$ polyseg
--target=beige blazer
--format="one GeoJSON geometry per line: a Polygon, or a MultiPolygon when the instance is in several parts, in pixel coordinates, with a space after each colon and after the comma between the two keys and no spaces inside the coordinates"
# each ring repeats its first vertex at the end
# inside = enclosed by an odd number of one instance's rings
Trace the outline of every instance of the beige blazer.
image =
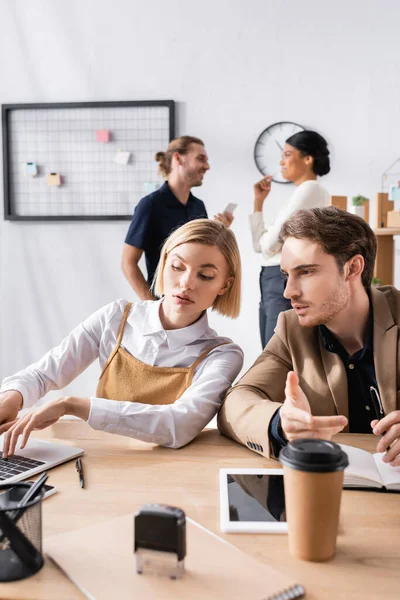
{"type": "MultiPolygon", "coordinates": [[[[292,369],[299,375],[300,385],[309,400],[312,414],[320,416],[341,415],[348,417],[348,394],[346,368],[339,356],[326,350],[319,335],[317,327],[307,328],[300,326],[295,310],[280,313],[274,335],[252,367],[228,393],[218,416],[218,427],[221,432],[266,457],[273,455],[268,436],[269,422],[284,400],[284,391],[287,373],[292,369]]],[[[373,335],[373,344],[376,375],[385,414],[400,408],[400,363],[399,359],[400,291],[390,285],[370,289],[374,314],[373,335]]]]}

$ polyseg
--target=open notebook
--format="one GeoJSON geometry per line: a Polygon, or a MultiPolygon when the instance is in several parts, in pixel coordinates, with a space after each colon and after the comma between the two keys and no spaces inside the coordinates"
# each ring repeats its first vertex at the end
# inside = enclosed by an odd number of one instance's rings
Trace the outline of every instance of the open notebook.
{"type": "Polygon", "coordinates": [[[385,453],[370,454],[369,452],[353,447],[341,444],[342,449],[347,453],[349,460],[349,466],[345,469],[344,478],[344,488],[372,488],[384,491],[400,491],[400,467],[393,467],[381,460],[385,453]]]}
{"type": "Polygon", "coordinates": [[[279,600],[301,598],[304,594],[304,589],[276,570],[256,560],[191,520],[187,517],[187,554],[185,560],[185,573],[182,579],[173,581],[168,578],[137,574],[135,557],[133,551],[133,515],[129,514],[97,525],[47,538],[44,542],[44,550],[90,600],[107,600],[114,598],[125,600],[140,599],[175,600],[180,597],[192,600],[223,599],[279,600]]]}

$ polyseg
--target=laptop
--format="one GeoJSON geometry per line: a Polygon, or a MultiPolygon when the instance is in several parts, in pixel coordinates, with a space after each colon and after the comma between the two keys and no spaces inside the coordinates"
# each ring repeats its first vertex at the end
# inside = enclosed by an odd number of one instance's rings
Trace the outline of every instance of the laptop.
{"type": "Polygon", "coordinates": [[[32,477],[46,470],[83,455],[84,449],[73,447],[67,445],[30,438],[25,448],[21,450],[17,447],[15,454],[11,456],[6,460],[2,459],[3,435],[0,438],[0,484],[13,483],[32,477]]]}

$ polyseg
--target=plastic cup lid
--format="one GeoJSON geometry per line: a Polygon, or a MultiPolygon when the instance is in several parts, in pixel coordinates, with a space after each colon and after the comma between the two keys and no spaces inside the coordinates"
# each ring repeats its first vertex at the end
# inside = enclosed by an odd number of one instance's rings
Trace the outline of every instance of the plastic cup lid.
{"type": "Polygon", "coordinates": [[[330,441],[317,439],[300,439],[288,443],[281,451],[279,455],[279,461],[284,465],[294,469],[310,472],[332,472],[345,469],[349,464],[347,455],[338,444],[330,441]]]}

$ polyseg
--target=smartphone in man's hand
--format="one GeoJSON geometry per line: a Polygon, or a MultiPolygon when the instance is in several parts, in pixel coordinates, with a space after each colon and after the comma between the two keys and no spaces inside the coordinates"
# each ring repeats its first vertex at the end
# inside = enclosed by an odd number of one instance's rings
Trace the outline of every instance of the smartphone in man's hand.
{"type": "Polygon", "coordinates": [[[225,207],[223,211],[223,213],[227,212],[233,214],[234,210],[236,209],[238,205],[235,203],[228,203],[225,207]]]}

